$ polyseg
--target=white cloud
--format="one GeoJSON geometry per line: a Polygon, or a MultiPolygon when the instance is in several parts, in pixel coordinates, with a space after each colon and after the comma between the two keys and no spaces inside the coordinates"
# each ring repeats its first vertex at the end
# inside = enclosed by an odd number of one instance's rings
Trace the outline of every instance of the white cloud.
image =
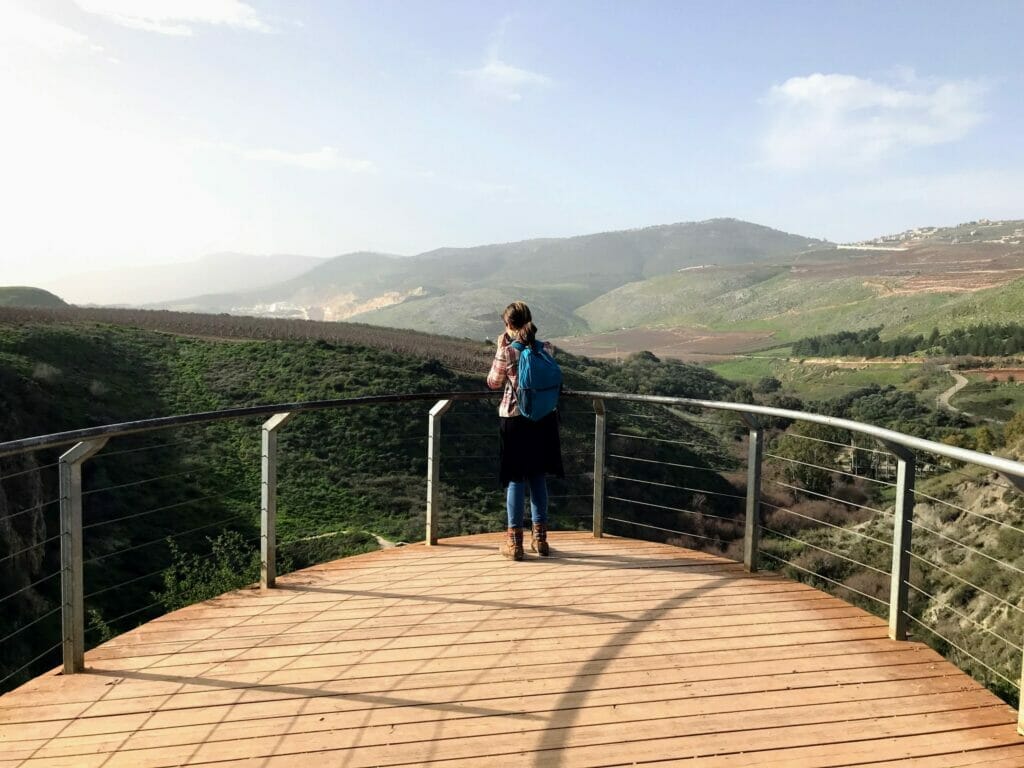
{"type": "Polygon", "coordinates": [[[220,25],[260,32],[272,32],[272,28],[261,16],[257,10],[240,0],[74,0],[83,11],[106,17],[116,23],[127,27],[170,35],[192,35],[194,26],[199,24],[220,25]]]}
{"type": "Polygon", "coordinates": [[[272,148],[247,148],[230,145],[224,145],[227,149],[248,159],[278,165],[297,167],[313,170],[332,170],[339,169],[354,173],[376,171],[375,165],[370,161],[342,156],[336,147],[326,146],[315,151],[303,152],[293,152],[272,148]]]}
{"type": "Polygon", "coordinates": [[[855,168],[874,165],[897,152],[911,148],[936,145],[961,139],[984,118],[980,103],[987,88],[979,82],[967,80],[939,82],[921,81],[909,73],[900,84],[890,85],[850,75],[817,73],[804,77],[795,77],[772,87],[763,101],[770,114],[770,127],[762,143],[763,159],[767,165],[784,169],[821,168],[855,168]]]}
{"type": "Polygon", "coordinates": [[[84,50],[89,49],[95,52],[102,51],[101,47],[90,43],[87,36],[71,28],[34,14],[10,6],[0,6],[0,43],[6,45],[25,46],[42,51],[48,54],[59,55],[75,50],[84,50]]]}
{"type": "Polygon", "coordinates": [[[470,70],[460,70],[459,74],[472,80],[480,90],[497,95],[512,101],[520,101],[524,90],[533,87],[546,87],[553,84],[553,80],[545,75],[508,64],[492,54],[481,67],[470,70]]]}
{"type": "Polygon", "coordinates": [[[484,62],[479,68],[464,70],[457,70],[457,74],[473,82],[480,92],[517,102],[522,100],[524,91],[531,88],[541,88],[551,86],[554,82],[551,78],[543,74],[512,65],[501,59],[500,53],[508,28],[513,20],[513,16],[507,15],[499,23],[490,40],[484,62]]]}

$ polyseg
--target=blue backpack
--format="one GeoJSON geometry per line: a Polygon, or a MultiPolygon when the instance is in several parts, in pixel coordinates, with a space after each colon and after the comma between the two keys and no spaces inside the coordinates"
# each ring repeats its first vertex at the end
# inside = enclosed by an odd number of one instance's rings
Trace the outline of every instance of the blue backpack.
{"type": "Polygon", "coordinates": [[[538,341],[531,348],[517,341],[510,345],[520,352],[518,367],[518,384],[516,395],[519,410],[522,415],[533,421],[539,421],[556,409],[563,380],[561,369],[554,359],[538,341]]]}

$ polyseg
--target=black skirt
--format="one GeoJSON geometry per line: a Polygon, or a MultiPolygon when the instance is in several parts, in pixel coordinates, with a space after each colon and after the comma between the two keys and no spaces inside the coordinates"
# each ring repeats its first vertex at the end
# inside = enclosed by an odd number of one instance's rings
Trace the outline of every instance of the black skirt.
{"type": "Polygon", "coordinates": [[[499,481],[502,488],[512,481],[522,481],[533,475],[541,473],[558,477],[564,477],[559,431],[559,417],[557,410],[537,422],[522,416],[500,418],[500,462],[499,481]]]}

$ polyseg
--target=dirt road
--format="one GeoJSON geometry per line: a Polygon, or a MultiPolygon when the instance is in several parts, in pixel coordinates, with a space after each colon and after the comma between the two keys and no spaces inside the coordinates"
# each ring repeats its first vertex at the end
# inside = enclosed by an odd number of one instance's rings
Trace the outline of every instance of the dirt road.
{"type": "Polygon", "coordinates": [[[964,413],[950,404],[950,398],[969,384],[969,380],[964,376],[957,372],[947,369],[947,371],[954,379],[954,385],[937,396],[937,402],[939,406],[948,410],[964,413]]]}

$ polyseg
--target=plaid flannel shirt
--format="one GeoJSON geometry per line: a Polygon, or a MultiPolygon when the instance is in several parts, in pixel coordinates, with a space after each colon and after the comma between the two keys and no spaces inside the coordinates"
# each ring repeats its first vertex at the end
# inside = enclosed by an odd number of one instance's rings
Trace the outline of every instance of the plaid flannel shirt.
{"type": "MultiPolygon", "coordinates": [[[[508,343],[503,343],[506,337],[503,333],[499,341],[487,378],[487,386],[493,390],[504,388],[503,394],[498,411],[500,417],[512,417],[521,415],[517,405],[516,392],[518,385],[518,368],[520,352],[508,343]]],[[[553,354],[553,346],[547,342],[542,342],[543,347],[549,354],[553,354]]]]}

